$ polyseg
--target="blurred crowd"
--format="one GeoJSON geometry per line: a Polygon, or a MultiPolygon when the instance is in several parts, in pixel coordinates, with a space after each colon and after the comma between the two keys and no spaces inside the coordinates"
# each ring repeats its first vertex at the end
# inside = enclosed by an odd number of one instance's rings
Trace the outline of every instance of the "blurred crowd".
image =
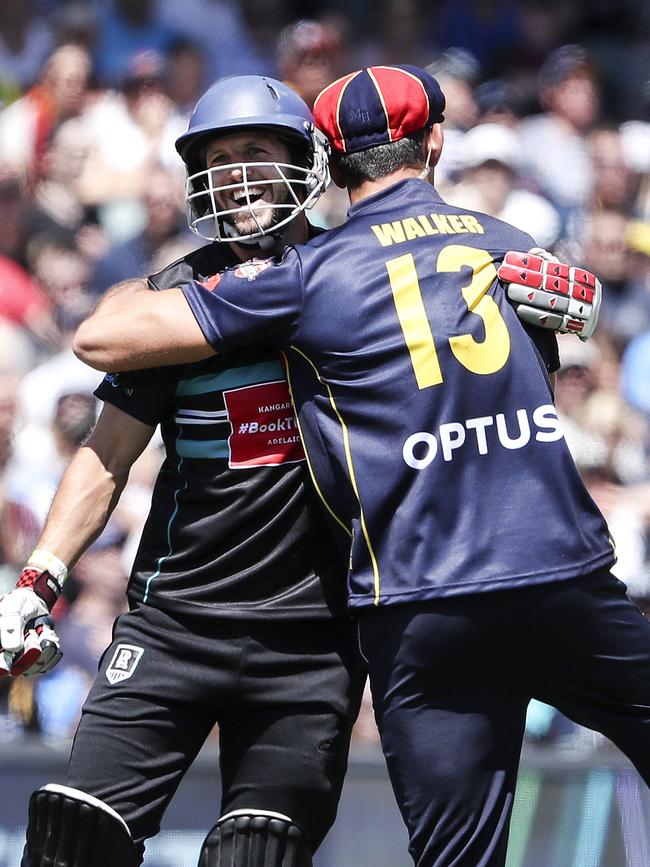
{"type": "MultiPolygon", "coordinates": [[[[11,588],[36,539],[63,470],[92,427],[98,409],[93,393],[101,375],[79,363],[70,350],[72,334],[103,292],[118,281],[156,271],[198,244],[185,221],[183,166],[172,143],[185,128],[193,103],[213,79],[227,74],[266,73],[290,83],[310,105],[323,86],[358,66],[386,62],[425,65],[438,79],[447,97],[445,157],[436,171],[436,187],[449,202],[497,216],[530,232],[541,246],[598,274],[604,286],[604,302],[597,335],[587,343],[562,337],[556,400],[570,447],[591,492],[608,519],[619,557],[616,572],[638,604],[650,614],[650,6],[641,0],[604,0],[591,4],[569,4],[555,0],[450,0],[434,4],[418,0],[337,0],[294,3],[281,0],[4,0],[0,4],[0,593],[11,588]]],[[[53,614],[66,653],[63,662],[41,681],[0,680],[0,732],[3,742],[32,733],[51,739],[70,737],[115,617],[124,607],[124,589],[162,455],[156,439],[134,468],[126,490],[104,533],[78,563],[53,614]]],[[[529,738],[542,742],[579,742],[579,732],[545,706],[530,706],[529,738]]],[[[331,187],[311,213],[311,220],[327,228],[345,220],[347,197],[331,187]]],[[[375,725],[366,706],[355,731],[358,744],[376,741],[375,725]]]]}

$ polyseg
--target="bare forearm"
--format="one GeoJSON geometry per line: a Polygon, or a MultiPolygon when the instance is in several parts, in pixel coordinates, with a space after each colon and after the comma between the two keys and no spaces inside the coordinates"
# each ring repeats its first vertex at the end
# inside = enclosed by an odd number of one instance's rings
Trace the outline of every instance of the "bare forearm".
{"type": "Polygon", "coordinates": [[[52,504],[45,526],[36,547],[52,552],[70,568],[103,530],[120,496],[128,477],[128,468],[117,474],[109,472],[94,451],[88,447],[81,447],[66,470],[52,504]]]}
{"type": "Polygon", "coordinates": [[[145,276],[140,278],[134,278],[117,283],[110,287],[104,294],[95,308],[95,312],[105,310],[109,312],[119,310],[124,310],[124,305],[129,296],[145,291],[150,291],[148,280],[145,276]]]}
{"type": "Polygon", "coordinates": [[[130,281],[126,284],[119,284],[105,296],[94,312],[79,328],[75,336],[73,347],[75,354],[88,365],[107,372],[118,372],[202,360],[215,354],[213,348],[206,341],[180,289],[169,289],[162,292],[150,292],[145,281],[130,281]]]}

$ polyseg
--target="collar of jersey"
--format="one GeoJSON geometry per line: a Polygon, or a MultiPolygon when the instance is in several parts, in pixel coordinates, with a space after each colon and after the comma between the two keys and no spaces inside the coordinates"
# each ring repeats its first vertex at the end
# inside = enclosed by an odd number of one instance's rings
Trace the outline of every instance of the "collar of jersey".
{"type": "Polygon", "coordinates": [[[401,195],[407,204],[412,205],[413,201],[425,192],[429,202],[444,203],[437,191],[428,182],[415,178],[408,178],[391,185],[384,189],[363,199],[359,202],[351,206],[348,212],[348,217],[353,217],[367,210],[376,210],[384,200],[391,199],[391,205],[394,205],[394,198],[401,195]]]}

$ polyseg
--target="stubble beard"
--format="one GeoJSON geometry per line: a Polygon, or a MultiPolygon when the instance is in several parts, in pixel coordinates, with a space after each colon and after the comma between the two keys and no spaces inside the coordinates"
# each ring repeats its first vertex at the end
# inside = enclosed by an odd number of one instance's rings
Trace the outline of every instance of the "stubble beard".
{"type": "Polygon", "coordinates": [[[288,190],[281,199],[262,208],[253,207],[255,218],[248,212],[230,215],[229,219],[237,234],[241,236],[256,233],[262,231],[267,232],[289,215],[289,209],[277,207],[288,204],[293,201],[288,190]]]}
{"type": "Polygon", "coordinates": [[[231,215],[230,219],[237,235],[241,236],[269,230],[280,221],[281,217],[282,211],[274,205],[269,205],[269,207],[259,209],[253,209],[255,213],[255,219],[250,213],[246,213],[231,215]]]}

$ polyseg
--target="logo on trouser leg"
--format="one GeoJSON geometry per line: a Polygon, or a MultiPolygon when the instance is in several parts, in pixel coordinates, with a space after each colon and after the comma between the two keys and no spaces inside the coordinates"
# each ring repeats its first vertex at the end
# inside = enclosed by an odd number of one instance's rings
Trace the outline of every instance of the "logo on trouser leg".
{"type": "Polygon", "coordinates": [[[106,671],[106,676],[109,682],[113,685],[131,677],[143,654],[144,649],[138,646],[123,644],[119,644],[115,650],[110,663],[106,671]]]}

